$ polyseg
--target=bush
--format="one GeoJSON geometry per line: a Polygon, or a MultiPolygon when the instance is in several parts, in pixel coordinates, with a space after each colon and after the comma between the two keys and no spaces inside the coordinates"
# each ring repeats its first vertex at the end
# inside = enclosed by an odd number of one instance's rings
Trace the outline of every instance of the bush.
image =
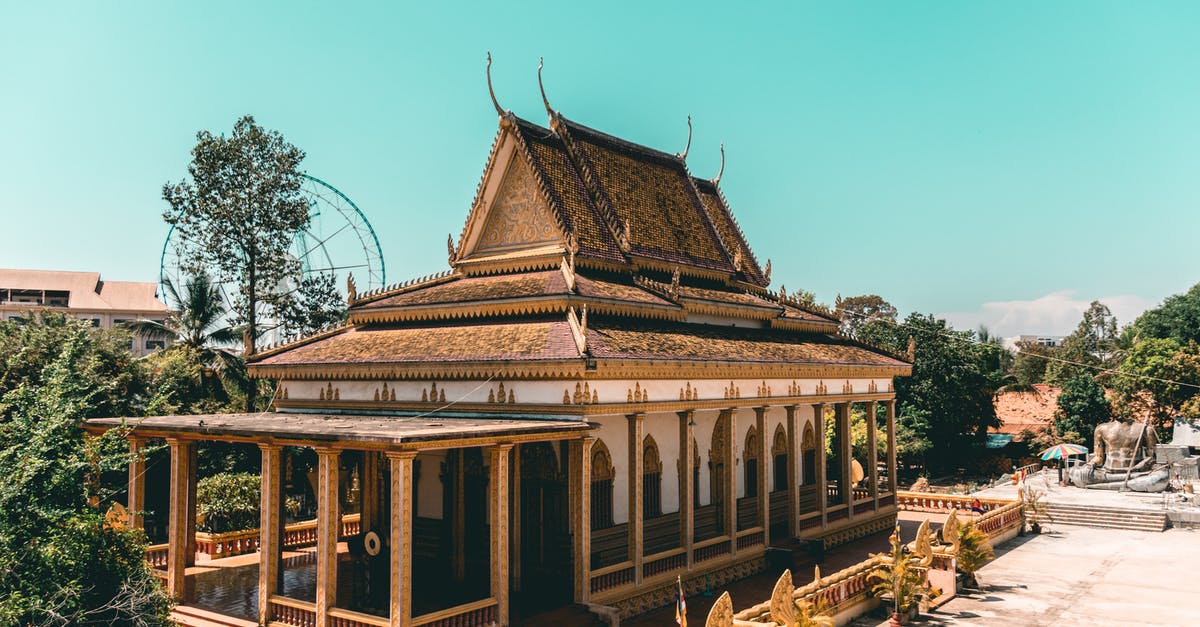
{"type": "Polygon", "coordinates": [[[223,533],[257,528],[260,524],[261,480],[259,476],[247,473],[221,473],[199,480],[197,488],[197,529],[208,533],[223,533]]]}

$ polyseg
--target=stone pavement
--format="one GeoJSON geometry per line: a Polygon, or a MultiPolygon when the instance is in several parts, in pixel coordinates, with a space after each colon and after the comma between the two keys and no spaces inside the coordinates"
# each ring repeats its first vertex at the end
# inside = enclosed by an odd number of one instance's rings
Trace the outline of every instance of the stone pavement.
{"type": "MultiPolygon", "coordinates": [[[[1200,613],[1200,530],[1172,529],[1159,533],[1051,525],[1051,532],[1017,538],[997,550],[997,558],[978,572],[982,591],[957,597],[914,623],[928,625],[1092,626],[1103,625],[1136,627],[1193,625],[1200,613]]],[[[880,626],[880,619],[863,617],[852,623],[855,627],[880,626]]]]}

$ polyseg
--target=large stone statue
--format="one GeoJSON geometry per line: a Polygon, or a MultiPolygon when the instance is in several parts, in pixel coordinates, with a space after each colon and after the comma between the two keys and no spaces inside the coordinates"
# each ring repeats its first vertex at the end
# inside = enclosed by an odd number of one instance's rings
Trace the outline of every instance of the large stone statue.
{"type": "Polygon", "coordinates": [[[1164,467],[1154,467],[1154,448],[1159,443],[1147,410],[1144,422],[1137,422],[1127,417],[1113,419],[1095,428],[1094,454],[1087,464],[1071,470],[1069,477],[1073,485],[1092,489],[1127,490],[1143,492],[1159,492],[1165,490],[1169,481],[1168,470],[1164,467]]]}

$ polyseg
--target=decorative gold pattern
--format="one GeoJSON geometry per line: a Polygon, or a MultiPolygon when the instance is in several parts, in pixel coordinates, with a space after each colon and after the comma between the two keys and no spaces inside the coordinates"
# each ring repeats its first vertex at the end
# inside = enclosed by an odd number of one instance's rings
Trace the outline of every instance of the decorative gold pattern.
{"type": "Polygon", "coordinates": [[[771,388],[764,380],[757,388],[757,397],[761,398],[770,397],[772,396],[771,388]]]}
{"type": "Polygon", "coordinates": [[[825,382],[822,380],[817,383],[815,394],[817,395],[826,395],[828,392],[825,382]]]}
{"type": "Polygon", "coordinates": [[[481,234],[473,252],[494,251],[550,244],[562,241],[558,227],[543,199],[529,167],[519,154],[514,154],[500,188],[490,208],[481,234]]]}
{"type": "Polygon", "coordinates": [[[869,383],[868,388],[868,393],[878,393],[878,386],[875,380],[872,379],[869,383]]]}
{"type": "Polygon", "coordinates": [[[592,447],[591,460],[591,482],[602,481],[611,481],[615,479],[615,470],[612,463],[612,457],[602,439],[596,439],[592,447]]]}
{"type": "Polygon", "coordinates": [[[795,589],[792,580],[790,570],[785,569],[778,580],[773,589],[769,604],[769,608],[771,620],[779,625],[790,626],[796,622],[796,602],[793,595],[795,589]]]}
{"type": "Polygon", "coordinates": [[[631,389],[627,389],[627,403],[643,403],[648,401],[648,390],[643,389],[640,385],[640,382],[635,382],[635,386],[631,389]]]}
{"type": "Polygon", "coordinates": [[[842,388],[842,392],[845,394],[854,394],[854,388],[852,383],[847,379],[842,388]]]}
{"type": "Polygon", "coordinates": [[[705,627],[733,627],[733,611],[732,602],[728,591],[724,591],[711,608],[706,620],[705,627]]]}

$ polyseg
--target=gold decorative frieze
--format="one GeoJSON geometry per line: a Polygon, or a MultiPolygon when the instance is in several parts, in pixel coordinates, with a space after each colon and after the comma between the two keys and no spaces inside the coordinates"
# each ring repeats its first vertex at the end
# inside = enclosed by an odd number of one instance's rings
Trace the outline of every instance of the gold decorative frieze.
{"type": "Polygon", "coordinates": [[[736,385],[731,381],[729,386],[724,390],[724,399],[736,399],[740,398],[740,387],[736,385]]]}
{"type": "Polygon", "coordinates": [[[771,387],[764,381],[757,388],[757,396],[761,398],[764,397],[771,397],[772,395],[771,387]]]}
{"type": "Polygon", "coordinates": [[[871,380],[868,385],[868,393],[874,393],[878,392],[878,386],[876,380],[871,380]]]}
{"type": "Polygon", "coordinates": [[[340,388],[335,388],[331,383],[327,383],[327,387],[320,388],[319,395],[319,400],[340,400],[340,388]]]}
{"type": "Polygon", "coordinates": [[[627,402],[633,403],[636,402],[648,402],[648,391],[640,387],[640,382],[635,382],[635,387],[631,389],[627,389],[627,402]]]}
{"type": "Polygon", "coordinates": [[[279,397],[285,400],[289,398],[289,394],[288,389],[287,387],[282,387],[280,393],[279,397]]]}
{"type": "Polygon", "coordinates": [[[444,389],[440,389],[437,387],[436,382],[432,382],[430,388],[426,389],[422,389],[422,393],[421,402],[445,402],[446,400],[444,389]]]}
{"type": "Polygon", "coordinates": [[[503,382],[500,382],[497,388],[489,390],[488,403],[511,404],[515,403],[515,394],[513,389],[509,389],[506,393],[505,387],[503,382]]]}
{"type": "Polygon", "coordinates": [[[374,391],[374,401],[396,401],[395,388],[389,388],[387,382],[383,382],[380,388],[379,388],[374,391]]]}
{"type": "Polygon", "coordinates": [[[683,401],[698,400],[698,388],[693,388],[689,382],[687,382],[686,387],[680,389],[680,400],[683,401]]]}
{"type": "Polygon", "coordinates": [[[846,380],[842,388],[842,392],[845,394],[853,394],[854,390],[853,384],[848,380],[846,380]]]}
{"type": "Polygon", "coordinates": [[[820,380],[816,386],[815,395],[824,395],[828,394],[827,387],[823,380],[820,380]]]}
{"type": "Polygon", "coordinates": [[[598,396],[594,390],[591,390],[587,382],[576,382],[575,391],[574,395],[568,399],[567,391],[564,389],[564,404],[568,404],[568,400],[573,403],[578,405],[591,404],[598,402],[598,396]]]}
{"type": "Polygon", "coordinates": [[[788,387],[788,396],[797,396],[801,395],[801,387],[794,379],[788,387]]]}

